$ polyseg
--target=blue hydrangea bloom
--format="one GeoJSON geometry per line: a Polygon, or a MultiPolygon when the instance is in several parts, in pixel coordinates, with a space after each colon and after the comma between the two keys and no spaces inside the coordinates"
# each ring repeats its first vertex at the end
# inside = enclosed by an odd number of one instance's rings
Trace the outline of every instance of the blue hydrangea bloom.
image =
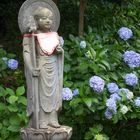
{"type": "Polygon", "coordinates": [[[134,103],[136,107],[140,107],[140,97],[137,97],[134,101],[134,103]]]}
{"type": "Polygon", "coordinates": [[[62,36],[59,37],[60,44],[63,48],[64,42],[64,40],[62,36]]]}
{"type": "Polygon", "coordinates": [[[108,100],[107,98],[106,105],[108,108],[110,110],[115,113],[117,112],[116,101],[114,99],[110,98],[108,100]]]}
{"type": "Polygon", "coordinates": [[[138,84],[138,78],[135,74],[131,73],[130,74],[126,74],[124,80],[125,78],[125,83],[130,86],[134,86],[138,84]]]}
{"type": "Polygon", "coordinates": [[[126,27],[121,27],[118,31],[119,37],[125,41],[129,39],[133,36],[133,34],[132,30],[126,27]]]}
{"type": "Polygon", "coordinates": [[[92,76],[89,81],[90,87],[94,89],[93,90],[99,93],[101,93],[103,91],[105,83],[103,79],[98,76],[92,76]]]}
{"type": "Polygon", "coordinates": [[[7,64],[9,68],[13,70],[17,69],[18,65],[18,61],[14,59],[9,59],[7,64]]]}
{"type": "Polygon", "coordinates": [[[107,86],[108,91],[113,94],[114,93],[118,93],[119,89],[117,84],[115,83],[108,83],[107,86]]]}
{"type": "Polygon", "coordinates": [[[63,88],[62,95],[62,99],[65,100],[70,100],[74,97],[73,96],[72,92],[70,88],[66,87],[67,88],[63,88]]]}
{"type": "Polygon", "coordinates": [[[73,92],[73,96],[77,96],[79,94],[79,90],[77,89],[76,88],[73,92]]]}
{"type": "Polygon", "coordinates": [[[115,101],[117,101],[121,99],[121,97],[116,93],[112,94],[111,93],[110,98],[111,98],[115,101]]]}
{"type": "Polygon", "coordinates": [[[131,50],[132,51],[126,51],[123,55],[123,59],[126,64],[131,68],[139,67],[140,65],[140,54],[135,52],[131,50]]]}
{"type": "Polygon", "coordinates": [[[81,49],[82,48],[86,48],[86,42],[85,41],[81,41],[80,44],[81,49]]]}
{"type": "Polygon", "coordinates": [[[111,111],[107,108],[105,112],[105,116],[107,119],[111,119],[113,115],[112,111],[111,111]]]}

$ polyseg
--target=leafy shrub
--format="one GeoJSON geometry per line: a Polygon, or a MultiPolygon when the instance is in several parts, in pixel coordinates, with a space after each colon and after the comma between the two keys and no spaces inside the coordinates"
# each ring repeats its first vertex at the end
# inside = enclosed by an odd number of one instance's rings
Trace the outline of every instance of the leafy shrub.
{"type": "Polygon", "coordinates": [[[27,119],[25,109],[26,111],[26,97],[24,96],[25,90],[24,86],[21,86],[22,83],[23,85],[23,78],[21,70],[18,69],[18,61],[12,58],[15,58],[15,56],[16,55],[7,53],[5,50],[1,49],[0,50],[0,140],[18,140],[20,139],[20,135],[19,132],[22,126],[23,127],[27,123],[27,119]],[[21,76],[21,80],[20,82],[20,78],[21,76]]]}
{"type": "Polygon", "coordinates": [[[64,110],[65,114],[61,116],[60,120],[72,126],[73,126],[74,132],[73,139],[78,137],[79,139],[83,139],[83,137],[88,140],[92,139],[99,140],[108,140],[109,138],[114,139],[118,137],[118,131],[124,128],[128,125],[135,127],[135,129],[139,127],[137,119],[140,119],[139,110],[140,112],[139,91],[140,91],[139,84],[140,64],[135,67],[131,67],[124,60],[124,54],[126,51],[133,50],[137,52],[138,56],[137,61],[131,61],[136,58],[131,57],[128,61],[136,62],[140,63],[140,56],[139,49],[136,49],[140,46],[132,46],[139,40],[136,36],[130,37],[127,41],[123,41],[119,36],[116,30],[116,33],[100,34],[96,34],[94,30],[90,26],[87,33],[82,37],[77,37],[70,35],[68,40],[65,40],[65,46],[64,44],[65,54],[65,61],[64,70],[65,74],[64,81],[64,86],[73,89],[71,90],[79,89],[79,94],[69,101],[64,101],[64,110]],[[81,125],[82,130],[78,129],[81,125]],[[81,136],[77,136],[80,132],[81,136]]]}

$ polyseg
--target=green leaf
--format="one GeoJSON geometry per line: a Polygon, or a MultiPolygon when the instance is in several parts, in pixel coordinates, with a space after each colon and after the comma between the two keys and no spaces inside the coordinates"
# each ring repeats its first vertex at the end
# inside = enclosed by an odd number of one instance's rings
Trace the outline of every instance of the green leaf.
{"type": "Polygon", "coordinates": [[[10,95],[15,95],[15,93],[12,89],[8,88],[6,88],[6,93],[10,95]]]}
{"type": "Polygon", "coordinates": [[[14,103],[18,100],[18,97],[13,95],[9,97],[9,103],[13,104],[14,103]]]}
{"type": "Polygon", "coordinates": [[[106,67],[102,64],[98,64],[99,67],[106,71],[107,71],[106,67]]]}
{"type": "Polygon", "coordinates": [[[6,119],[4,119],[2,123],[3,123],[4,126],[8,126],[9,125],[9,121],[6,117],[6,119]]]}
{"type": "Polygon", "coordinates": [[[117,77],[116,73],[110,73],[110,76],[113,80],[118,81],[118,75],[117,77]]]}
{"type": "Polygon", "coordinates": [[[96,136],[95,134],[95,140],[103,140],[103,136],[101,134],[97,134],[96,136]]]}
{"type": "Polygon", "coordinates": [[[96,58],[96,51],[92,48],[90,48],[90,56],[94,61],[96,58]]]}
{"type": "Polygon", "coordinates": [[[0,97],[5,95],[6,92],[4,88],[0,86],[0,97]]]}
{"type": "Polygon", "coordinates": [[[10,105],[8,106],[8,110],[11,112],[17,112],[18,111],[18,107],[14,104],[15,105],[10,105]]]}
{"type": "Polygon", "coordinates": [[[2,111],[6,109],[6,105],[4,103],[0,103],[0,111],[2,111]]]}
{"type": "Polygon", "coordinates": [[[89,107],[91,107],[92,103],[92,98],[83,98],[84,103],[89,107]]]}
{"type": "Polygon", "coordinates": [[[15,126],[20,125],[20,118],[16,115],[12,116],[11,116],[9,121],[11,125],[17,125],[15,126]]]}
{"type": "Polygon", "coordinates": [[[83,108],[81,108],[77,110],[76,109],[75,114],[77,116],[79,116],[83,114],[83,108]]]}
{"type": "Polygon", "coordinates": [[[24,96],[20,96],[18,100],[18,103],[20,103],[26,106],[27,104],[27,100],[24,96]]]}
{"type": "Polygon", "coordinates": [[[18,87],[16,91],[16,95],[19,96],[23,95],[25,93],[25,89],[24,86],[20,86],[22,87],[18,87]]]}
{"type": "Polygon", "coordinates": [[[1,122],[0,124],[0,130],[1,130],[3,125],[2,124],[1,122]]]}
{"type": "Polygon", "coordinates": [[[70,106],[74,106],[79,104],[81,101],[81,99],[80,98],[76,98],[71,101],[70,102],[70,106]]]}
{"type": "Polygon", "coordinates": [[[7,131],[7,127],[3,127],[1,131],[1,134],[2,140],[7,140],[7,138],[8,138],[10,134],[8,130],[7,131]]]}
{"type": "Polygon", "coordinates": [[[107,50],[102,50],[99,54],[99,56],[97,57],[101,58],[105,56],[106,56],[106,54],[107,50]]]}
{"type": "Polygon", "coordinates": [[[19,132],[20,130],[20,126],[18,125],[10,125],[8,128],[9,131],[14,132],[19,132]]]}
{"type": "Polygon", "coordinates": [[[86,132],[85,136],[85,140],[88,140],[92,138],[93,137],[90,131],[86,132]]]}
{"type": "Polygon", "coordinates": [[[99,102],[100,101],[96,98],[92,98],[92,102],[98,104],[99,102]]]}
{"type": "Polygon", "coordinates": [[[100,62],[105,65],[103,66],[105,66],[109,69],[108,70],[112,69],[110,67],[110,65],[107,61],[103,60],[100,62]]]}
{"type": "Polygon", "coordinates": [[[73,82],[69,81],[64,81],[65,88],[66,87],[71,87],[73,84],[73,82]]]}

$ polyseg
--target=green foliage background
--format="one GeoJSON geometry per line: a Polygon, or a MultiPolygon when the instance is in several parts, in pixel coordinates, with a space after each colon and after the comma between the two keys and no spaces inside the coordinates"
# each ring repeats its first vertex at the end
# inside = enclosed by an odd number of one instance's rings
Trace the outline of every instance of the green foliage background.
{"type": "MultiPolygon", "coordinates": [[[[80,94],[71,101],[64,101],[63,105],[63,109],[60,115],[60,123],[68,125],[73,127],[73,133],[72,140],[94,140],[138,140],[140,137],[139,130],[140,132],[140,118],[139,111],[132,107],[133,112],[126,113],[126,116],[116,116],[113,120],[109,121],[104,117],[105,105],[106,99],[109,97],[106,88],[103,94],[99,96],[90,89],[88,82],[90,77],[94,75],[100,75],[107,83],[113,81],[117,83],[121,87],[126,87],[123,80],[125,73],[135,72],[139,77],[140,73],[140,69],[131,69],[126,65],[124,63],[122,59],[122,54],[127,50],[133,50],[140,53],[140,9],[140,0],[87,0],[87,7],[85,13],[85,20],[84,35],[80,37],[77,36],[78,28],[79,0],[60,0],[58,5],[61,15],[61,24],[58,32],[64,38],[65,42],[64,46],[65,54],[64,79],[64,87],[69,87],[73,90],[78,87],[80,94]],[[120,39],[117,34],[118,29],[123,26],[129,27],[132,30],[134,34],[133,38],[126,42],[120,39]],[[86,40],[87,46],[85,49],[81,49],[79,44],[81,40],[86,40]],[[88,57],[84,56],[88,53],[88,57]]],[[[0,2],[0,24],[1,28],[0,37],[0,44],[4,45],[6,51],[0,50],[0,57],[6,56],[10,58],[14,58],[18,59],[20,64],[18,69],[15,71],[10,71],[3,62],[1,62],[0,92],[0,140],[6,140],[19,139],[19,132],[21,127],[26,126],[27,120],[25,113],[26,103],[24,89],[25,82],[23,70],[22,48],[21,46],[22,38],[17,23],[17,18],[19,9],[24,0],[7,0],[0,2]],[[7,78],[10,76],[15,79],[16,83],[11,80],[7,78]],[[10,55],[11,52],[17,55],[10,55]],[[6,85],[10,83],[10,87],[6,85]]],[[[129,87],[133,92],[135,96],[139,96],[140,89],[138,85],[136,88],[132,89],[129,87]]],[[[129,107],[132,103],[128,103],[129,107]]]]}

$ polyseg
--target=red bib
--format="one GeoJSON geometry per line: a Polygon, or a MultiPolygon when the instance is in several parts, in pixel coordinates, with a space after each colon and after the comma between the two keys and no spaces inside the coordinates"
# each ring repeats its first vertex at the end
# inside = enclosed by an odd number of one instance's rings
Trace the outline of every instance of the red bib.
{"type": "Polygon", "coordinates": [[[46,54],[51,55],[55,49],[59,44],[58,34],[55,32],[50,32],[48,33],[42,33],[36,34],[40,47],[42,51],[46,54]]]}

